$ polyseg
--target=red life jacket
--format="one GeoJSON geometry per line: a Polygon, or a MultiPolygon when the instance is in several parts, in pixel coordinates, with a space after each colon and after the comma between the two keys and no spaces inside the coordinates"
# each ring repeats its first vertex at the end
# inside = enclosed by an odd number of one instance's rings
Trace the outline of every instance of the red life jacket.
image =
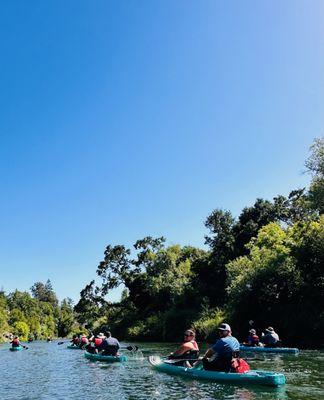
{"type": "Polygon", "coordinates": [[[99,338],[95,338],[94,341],[95,346],[97,347],[101,345],[102,341],[103,340],[99,338]]]}
{"type": "Polygon", "coordinates": [[[86,337],[82,337],[81,340],[81,344],[88,344],[88,339],[86,337]]]}
{"type": "Polygon", "coordinates": [[[12,344],[13,346],[18,347],[20,344],[19,340],[17,339],[13,339],[12,344]]]}
{"type": "Polygon", "coordinates": [[[232,369],[237,373],[244,373],[250,371],[250,367],[246,361],[240,358],[234,358],[231,363],[232,369]]]}

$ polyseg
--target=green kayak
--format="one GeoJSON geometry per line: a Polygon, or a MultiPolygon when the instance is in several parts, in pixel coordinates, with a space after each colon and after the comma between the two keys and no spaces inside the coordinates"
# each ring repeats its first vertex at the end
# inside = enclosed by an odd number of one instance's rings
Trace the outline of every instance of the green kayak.
{"type": "Polygon", "coordinates": [[[240,374],[241,373],[230,373],[214,371],[207,371],[202,368],[202,364],[194,368],[188,368],[174,365],[164,361],[160,357],[154,356],[150,356],[149,359],[150,364],[158,371],[189,378],[213,381],[224,383],[251,384],[256,385],[277,386],[285,384],[285,376],[280,373],[256,370],[252,370],[248,372],[240,374]]]}
{"type": "Polygon", "coordinates": [[[86,351],[85,350],[84,356],[88,359],[98,361],[102,361],[111,363],[116,362],[123,362],[127,361],[127,357],[123,355],[115,356],[107,356],[99,354],[93,354],[86,351]]]}
{"type": "Polygon", "coordinates": [[[10,347],[9,350],[12,351],[19,351],[23,350],[23,347],[21,346],[18,346],[14,347],[10,347]]]}
{"type": "Polygon", "coordinates": [[[73,345],[68,345],[67,348],[70,349],[84,350],[84,348],[82,347],[77,346],[73,345]]]}

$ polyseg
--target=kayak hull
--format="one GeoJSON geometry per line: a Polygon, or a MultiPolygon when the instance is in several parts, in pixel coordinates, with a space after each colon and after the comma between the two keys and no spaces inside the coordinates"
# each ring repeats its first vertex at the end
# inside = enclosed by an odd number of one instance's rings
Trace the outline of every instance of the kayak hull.
{"type": "Polygon", "coordinates": [[[242,346],[241,344],[240,349],[240,351],[250,352],[265,353],[280,353],[293,354],[297,354],[299,353],[299,349],[297,348],[283,348],[277,347],[279,348],[262,347],[242,346]]]}
{"type": "Polygon", "coordinates": [[[23,347],[21,346],[16,346],[18,347],[12,347],[8,349],[11,351],[19,351],[23,350],[23,347]]]}
{"type": "Polygon", "coordinates": [[[84,350],[84,348],[78,346],[72,345],[68,345],[67,348],[69,349],[84,350]]]}
{"type": "Polygon", "coordinates": [[[102,361],[110,363],[119,362],[123,362],[127,361],[127,357],[123,355],[117,356],[106,356],[99,354],[93,354],[86,351],[84,354],[85,358],[96,361],[102,361]]]}
{"type": "Polygon", "coordinates": [[[254,370],[242,374],[236,373],[230,373],[214,371],[206,371],[201,366],[197,368],[188,368],[176,366],[162,361],[160,357],[151,356],[149,359],[150,364],[158,371],[168,373],[172,375],[177,375],[194,379],[206,380],[224,383],[246,384],[271,386],[276,387],[285,384],[285,376],[282,374],[273,372],[254,370]]]}

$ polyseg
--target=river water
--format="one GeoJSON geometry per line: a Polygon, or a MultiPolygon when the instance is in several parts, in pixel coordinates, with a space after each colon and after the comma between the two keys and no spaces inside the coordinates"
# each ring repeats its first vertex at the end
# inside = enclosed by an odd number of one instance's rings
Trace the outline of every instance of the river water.
{"type": "Polygon", "coordinates": [[[187,380],[180,377],[172,376],[152,370],[147,360],[147,355],[165,355],[174,349],[175,345],[171,344],[143,343],[138,344],[140,351],[137,356],[130,355],[129,362],[122,364],[107,364],[100,362],[93,362],[84,358],[83,351],[66,349],[66,344],[60,345],[55,342],[50,343],[42,342],[35,342],[28,344],[28,350],[16,352],[8,351],[9,345],[0,345],[0,363],[1,367],[0,384],[0,400],[84,400],[160,399],[210,399],[257,400],[261,399],[278,400],[288,399],[301,400],[314,400],[324,399],[324,351],[302,351],[298,356],[292,355],[249,355],[245,357],[253,369],[271,370],[284,373],[288,383],[280,389],[268,387],[227,385],[194,380],[187,380]]]}

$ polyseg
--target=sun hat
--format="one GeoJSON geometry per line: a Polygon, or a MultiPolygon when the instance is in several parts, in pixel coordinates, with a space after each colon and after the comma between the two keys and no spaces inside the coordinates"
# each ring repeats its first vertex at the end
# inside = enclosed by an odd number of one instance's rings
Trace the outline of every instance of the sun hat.
{"type": "Polygon", "coordinates": [[[274,328],[273,327],[269,327],[265,330],[268,332],[273,333],[274,332],[274,328]]]}
{"type": "Polygon", "coordinates": [[[101,331],[97,336],[97,338],[105,338],[105,336],[101,331]]]}
{"type": "Polygon", "coordinates": [[[224,331],[228,331],[231,332],[231,328],[228,324],[225,323],[221,324],[218,328],[218,330],[224,331]]]}

